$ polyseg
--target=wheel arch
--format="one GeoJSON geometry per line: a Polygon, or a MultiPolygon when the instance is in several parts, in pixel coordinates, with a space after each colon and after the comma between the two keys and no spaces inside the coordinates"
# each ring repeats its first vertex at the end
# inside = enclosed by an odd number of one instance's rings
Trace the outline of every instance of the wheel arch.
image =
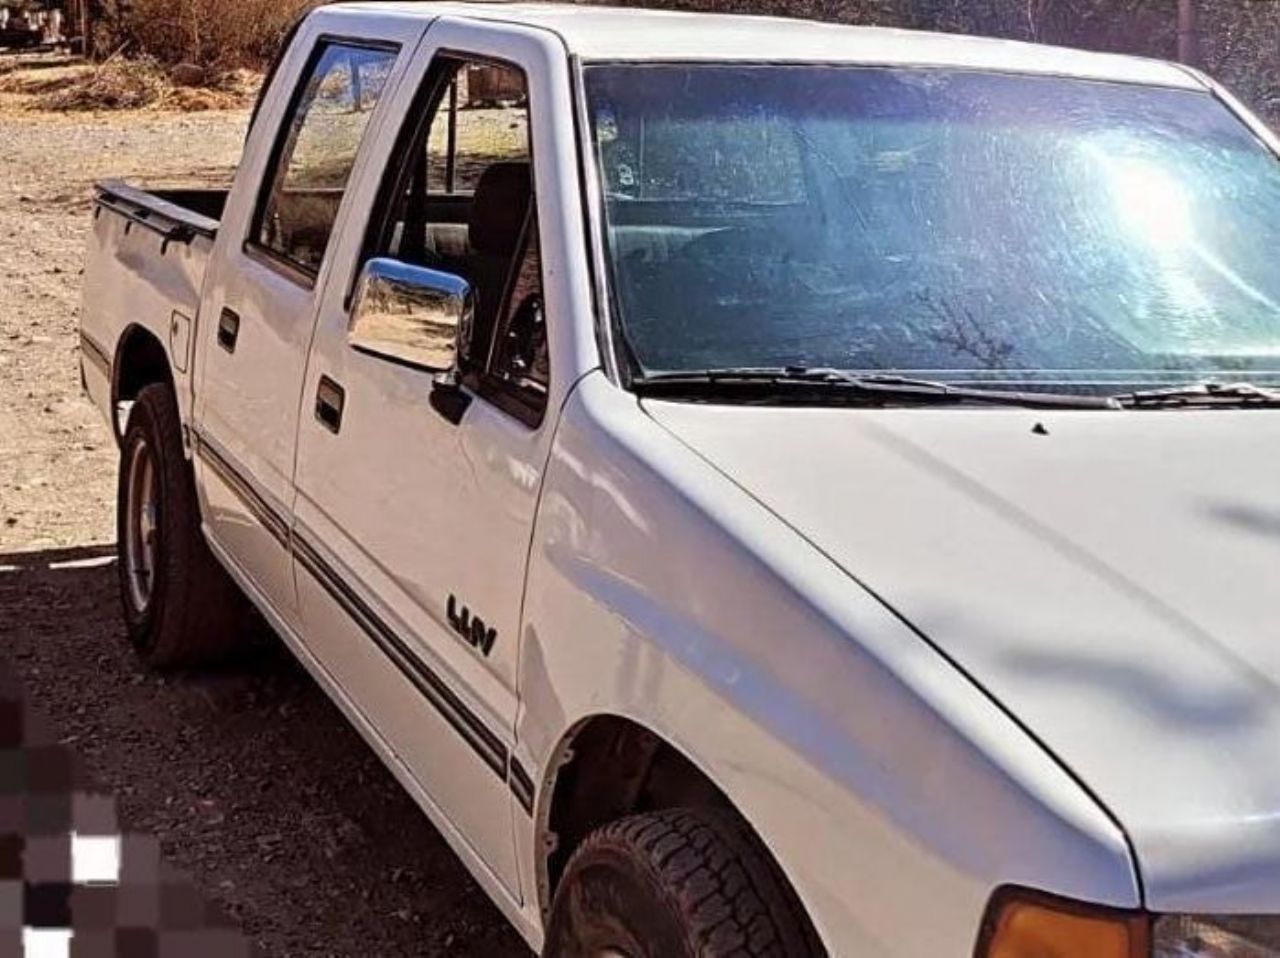
{"type": "Polygon", "coordinates": [[[558,884],[573,853],[590,833],[609,823],[631,815],[680,807],[710,807],[729,811],[746,825],[800,914],[805,914],[814,943],[820,939],[791,881],[754,825],[707,771],[683,749],[659,733],[632,718],[616,713],[597,713],[579,720],[562,735],[548,765],[536,818],[538,901],[544,920],[549,916],[558,884]]]}
{"type": "Polygon", "coordinates": [[[120,415],[114,414],[120,403],[134,401],[143,389],[155,383],[165,383],[173,387],[174,381],[169,355],[162,341],[150,330],[135,322],[126,327],[118,342],[113,369],[111,392],[112,428],[118,443],[122,438],[120,415]]]}

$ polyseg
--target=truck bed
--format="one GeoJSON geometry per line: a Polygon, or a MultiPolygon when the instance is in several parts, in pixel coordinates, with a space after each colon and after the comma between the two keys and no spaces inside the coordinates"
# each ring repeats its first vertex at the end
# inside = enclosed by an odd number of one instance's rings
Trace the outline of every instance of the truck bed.
{"type": "Polygon", "coordinates": [[[95,201],[99,208],[109,209],[131,221],[163,235],[172,233],[179,234],[188,231],[211,238],[215,237],[229,194],[227,189],[182,188],[176,189],[142,189],[118,180],[109,180],[99,184],[95,191],[95,201]]]}
{"type": "Polygon", "coordinates": [[[179,401],[184,405],[189,393],[184,388],[190,366],[190,351],[205,275],[228,196],[228,190],[208,189],[145,190],[119,181],[107,181],[96,186],[94,220],[85,271],[85,296],[81,319],[82,368],[87,392],[113,427],[117,426],[113,404],[113,366],[123,340],[143,329],[165,348],[179,389],[179,401]]]}

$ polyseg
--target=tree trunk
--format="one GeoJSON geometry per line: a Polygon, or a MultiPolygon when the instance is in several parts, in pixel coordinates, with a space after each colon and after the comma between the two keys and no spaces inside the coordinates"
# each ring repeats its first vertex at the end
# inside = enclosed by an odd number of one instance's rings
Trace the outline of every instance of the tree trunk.
{"type": "Polygon", "coordinates": [[[90,16],[88,0],[67,0],[64,31],[73,51],[87,56],[91,55],[89,36],[91,31],[90,16]]]}
{"type": "Polygon", "coordinates": [[[1178,60],[1190,66],[1199,66],[1197,0],[1178,0],[1178,60]]]}

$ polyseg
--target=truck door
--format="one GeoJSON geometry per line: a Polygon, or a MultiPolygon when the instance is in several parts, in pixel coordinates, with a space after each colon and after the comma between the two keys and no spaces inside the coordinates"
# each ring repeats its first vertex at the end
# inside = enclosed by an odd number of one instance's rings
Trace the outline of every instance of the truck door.
{"type": "Polygon", "coordinates": [[[443,832],[481,858],[506,895],[519,895],[511,815],[529,804],[528,780],[513,759],[521,612],[527,557],[555,420],[550,411],[569,386],[549,359],[548,330],[556,327],[566,296],[543,278],[556,276],[547,237],[558,238],[547,214],[572,197],[556,179],[556,168],[576,170],[572,142],[559,163],[547,102],[570,103],[564,54],[546,35],[510,26],[450,23],[446,18],[433,25],[424,42],[420,82],[407,82],[397,96],[405,125],[370,192],[368,228],[343,255],[348,287],[334,281],[322,307],[306,383],[307,412],[300,422],[295,535],[300,609],[313,651],[337,677],[427,796],[424,806],[445,824],[443,832]],[[464,278],[475,292],[475,314],[468,348],[455,355],[453,329],[437,330],[434,342],[412,344],[397,335],[395,307],[362,327],[352,314],[362,268],[375,259],[464,278]],[[547,64],[558,56],[561,86],[554,87],[547,64]]]}
{"type": "Polygon", "coordinates": [[[195,389],[196,411],[192,435],[206,526],[215,546],[289,623],[296,621],[296,597],[288,548],[298,410],[319,295],[327,274],[328,248],[345,212],[347,185],[380,116],[379,103],[395,83],[424,27],[399,21],[327,14],[304,25],[286,55],[251,134],[221,228],[202,301],[195,389]]]}

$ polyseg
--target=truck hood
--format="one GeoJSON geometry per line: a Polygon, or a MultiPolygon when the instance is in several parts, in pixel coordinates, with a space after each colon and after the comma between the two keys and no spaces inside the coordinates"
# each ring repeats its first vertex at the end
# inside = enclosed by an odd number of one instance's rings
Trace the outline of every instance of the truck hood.
{"type": "Polygon", "coordinates": [[[649,414],[902,617],[1028,728],[1115,816],[1132,841],[1149,908],[1170,911],[1280,913],[1280,413],[1265,410],[1031,411],[1012,409],[787,409],[644,402],[649,414]]]}

